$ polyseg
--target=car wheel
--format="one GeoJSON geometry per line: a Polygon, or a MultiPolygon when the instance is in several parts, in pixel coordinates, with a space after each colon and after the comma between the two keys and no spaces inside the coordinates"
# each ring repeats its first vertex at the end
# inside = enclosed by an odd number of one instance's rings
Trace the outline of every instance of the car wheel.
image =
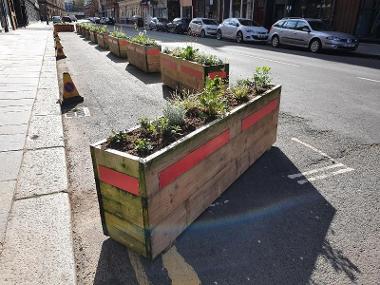
{"type": "Polygon", "coordinates": [[[194,36],[193,35],[191,28],[188,28],[187,34],[190,36],[194,36]]]}
{"type": "Polygon", "coordinates": [[[206,35],[205,34],[205,31],[203,30],[202,29],[200,35],[203,39],[206,35]]]}
{"type": "Polygon", "coordinates": [[[316,53],[320,51],[321,47],[321,43],[319,39],[313,39],[310,43],[310,44],[309,48],[311,52],[316,53]]]}
{"type": "Polygon", "coordinates": [[[274,48],[276,48],[280,46],[280,44],[279,37],[275,35],[275,36],[272,37],[271,43],[274,48]]]}
{"type": "Polygon", "coordinates": [[[242,43],[243,41],[243,35],[241,31],[239,31],[236,36],[236,40],[238,43],[242,43]]]}
{"type": "Polygon", "coordinates": [[[221,40],[222,38],[222,34],[221,30],[217,30],[217,35],[216,36],[217,40],[221,40]]]}

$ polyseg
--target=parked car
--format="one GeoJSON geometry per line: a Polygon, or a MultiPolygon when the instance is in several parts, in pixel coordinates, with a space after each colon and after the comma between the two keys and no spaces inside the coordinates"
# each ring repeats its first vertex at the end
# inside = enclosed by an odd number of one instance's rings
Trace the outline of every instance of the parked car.
{"type": "Polygon", "coordinates": [[[79,20],[75,17],[77,16],[71,15],[69,16],[72,22],[76,22],[79,20]]]}
{"type": "Polygon", "coordinates": [[[269,38],[273,47],[277,47],[282,44],[292,46],[296,46],[308,48],[312,52],[316,53],[322,49],[335,49],[356,50],[359,45],[359,40],[351,34],[332,31],[330,27],[320,19],[296,18],[285,18],[276,22],[271,29],[269,38]]]}
{"type": "Polygon", "coordinates": [[[200,35],[201,37],[210,36],[210,35],[214,36],[216,35],[219,23],[215,20],[214,19],[202,18],[195,18],[193,19],[192,19],[189,25],[189,34],[196,35],[200,35]]]}
{"type": "Polygon", "coordinates": [[[62,18],[62,22],[66,23],[70,23],[73,22],[71,18],[68,16],[63,16],[62,18]]]}
{"type": "Polygon", "coordinates": [[[190,19],[186,18],[174,18],[173,21],[167,24],[168,31],[174,33],[186,33],[188,30],[190,19]]]}
{"type": "Polygon", "coordinates": [[[135,15],[131,18],[130,17],[131,23],[134,23],[132,24],[137,25],[137,27],[144,27],[144,20],[141,16],[135,15]]]}
{"type": "Polygon", "coordinates": [[[113,25],[115,24],[115,20],[111,17],[102,17],[99,22],[100,24],[109,25],[113,25]]]}
{"type": "Polygon", "coordinates": [[[89,20],[93,23],[99,24],[100,22],[100,18],[98,17],[91,17],[87,18],[89,20]]]}
{"type": "Polygon", "coordinates": [[[169,20],[165,18],[157,17],[153,17],[149,23],[148,25],[150,30],[163,31],[167,31],[167,25],[169,22],[169,20]]]}
{"type": "Polygon", "coordinates": [[[228,18],[223,21],[219,26],[217,32],[217,39],[227,38],[236,40],[238,42],[250,41],[251,42],[266,42],[268,38],[268,30],[261,26],[256,25],[255,22],[249,19],[241,18],[228,18]]]}
{"type": "Polygon", "coordinates": [[[61,23],[62,22],[62,18],[59,16],[52,16],[51,21],[52,19],[53,24],[57,23],[61,23]]]}

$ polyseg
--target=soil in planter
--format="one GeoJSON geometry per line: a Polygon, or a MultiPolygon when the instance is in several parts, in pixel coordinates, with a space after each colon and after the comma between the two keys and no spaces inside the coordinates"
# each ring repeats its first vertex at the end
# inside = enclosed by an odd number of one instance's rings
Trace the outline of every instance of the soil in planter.
{"type": "MultiPolygon", "coordinates": [[[[204,125],[211,122],[219,117],[223,116],[223,113],[219,114],[210,114],[208,109],[204,105],[200,104],[199,106],[189,108],[185,110],[184,119],[182,124],[175,127],[165,124],[165,116],[150,122],[146,120],[140,127],[128,132],[127,131],[115,132],[102,146],[104,149],[109,148],[125,152],[140,157],[145,157],[167,146],[173,142],[183,137],[204,125]]],[[[269,85],[267,88],[257,91],[253,84],[246,84],[244,88],[247,88],[245,96],[239,97],[235,95],[237,91],[233,89],[223,89],[224,94],[222,95],[225,112],[229,112],[236,107],[252,99],[256,96],[273,87],[269,85]]],[[[212,105],[213,101],[208,103],[212,105]]]]}

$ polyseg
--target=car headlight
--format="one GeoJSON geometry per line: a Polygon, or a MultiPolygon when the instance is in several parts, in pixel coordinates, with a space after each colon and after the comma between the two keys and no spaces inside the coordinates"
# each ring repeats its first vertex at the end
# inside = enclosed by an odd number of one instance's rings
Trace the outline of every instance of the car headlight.
{"type": "Polygon", "coordinates": [[[333,36],[330,36],[326,38],[327,40],[340,41],[341,41],[341,38],[333,36]]]}

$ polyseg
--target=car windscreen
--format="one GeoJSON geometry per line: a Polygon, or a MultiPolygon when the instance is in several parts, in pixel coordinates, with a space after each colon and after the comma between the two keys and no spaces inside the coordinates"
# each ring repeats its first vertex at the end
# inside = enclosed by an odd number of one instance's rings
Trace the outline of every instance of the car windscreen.
{"type": "Polygon", "coordinates": [[[219,24],[215,21],[210,19],[203,19],[203,23],[206,25],[217,25],[219,24]]]}
{"type": "Polygon", "coordinates": [[[240,19],[238,20],[241,25],[246,26],[256,26],[256,23],[254,21],[245,19],[240,19]]]}
{"type": "Polygon", "coordinates": [[[331,27],[327,24],[321,21],[308,21],[309,24],[313,30],[320,31],[330,31],[331,29],[331,27]]]}

